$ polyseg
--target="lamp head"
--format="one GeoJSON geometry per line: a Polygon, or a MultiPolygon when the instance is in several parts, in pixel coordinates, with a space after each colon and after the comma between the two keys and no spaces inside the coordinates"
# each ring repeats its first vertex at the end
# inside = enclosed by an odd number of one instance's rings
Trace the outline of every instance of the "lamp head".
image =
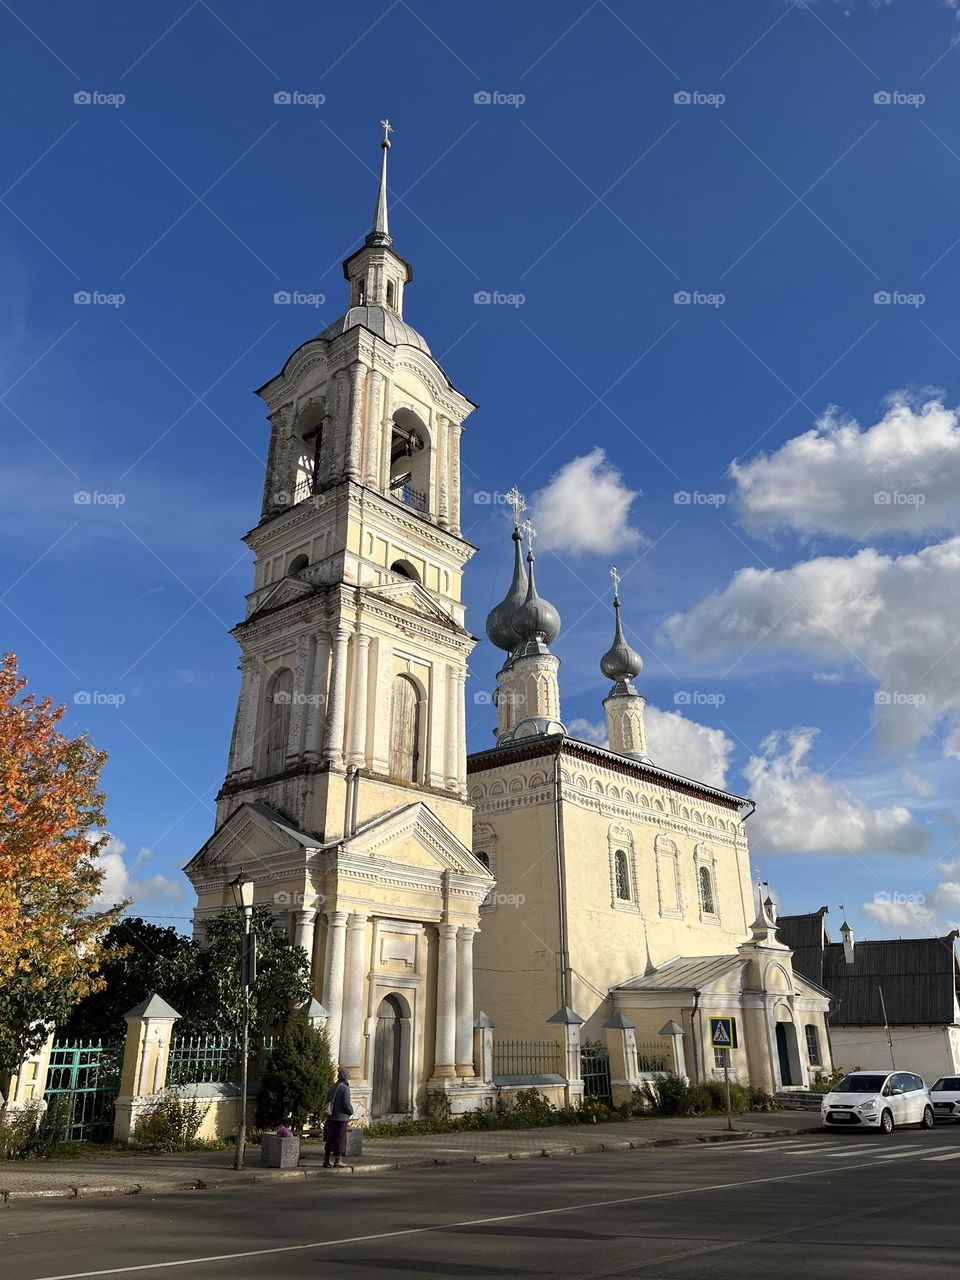
{"type": "Polygon", "coordinates": [[[238,909],[248,913],[252,911],[254,899],[254,882],[250,877],[246,876],[241,868],[239,874],[230,884],[234,905],[238,909]]]}

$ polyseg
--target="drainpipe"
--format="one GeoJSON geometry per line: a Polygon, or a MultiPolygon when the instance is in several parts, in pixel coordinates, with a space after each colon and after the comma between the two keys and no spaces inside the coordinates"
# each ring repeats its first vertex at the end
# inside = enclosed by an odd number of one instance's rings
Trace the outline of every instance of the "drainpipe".
{"type": "Polygon", "coordinates": [[[555,836],[557,861],[560,982],[560,1008],[570,1007],[569,978],[569,961],[567,941],[565,865],[564,837],[561,807],[560,784],[560,750],[558,745],[555,761],[554,773],[555,803],[555,836]]]}
{"type": "Polygon", "coordinates": [[[702,1082],[705,1078],[703,1066],[701,1061],[702,1035],[702,1010],[698,1007],[702,991],[695,989],[693,993],[694,997],[694,1002],[691,1012],[691,1026],[693,1045],[693,1059],[696,1078],[696,1082],[702,1082]],[[696,1016],[696,1025],[694,1020],[696,1016]]]}

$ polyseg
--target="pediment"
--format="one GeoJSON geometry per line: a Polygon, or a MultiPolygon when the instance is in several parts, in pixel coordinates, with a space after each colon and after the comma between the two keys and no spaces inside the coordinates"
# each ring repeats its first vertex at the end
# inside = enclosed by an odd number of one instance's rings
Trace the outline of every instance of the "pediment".
{"type": "Polygon", "coordinates": [[[243,803],[210,838],[186,866],[185,870],[209,870],[216,867],[247,863],[251,867],[260,859],[299,849],[319,848],[321,842],[306,834],[298,831],[279,814],[263,803],[243,803]]]}
{"type": "Polygon", "coordinates": [[[424,802],[416,802],[368,823],[342,845],[344,854],[384,859],[443,872],[450,871],[469,876],[489,879],[492,887],[493,878],[487,869],[424,802]]]}
{"type": "Polygon", "coordinates": [[[252,616],[278,608],[292,602],[300,600],[312,594],[315,589],[312,584],[296,578],[284,578],[260,600],[252,616]]]}
{"type": "Polygon", "coordinates": [[[461,631],[461,627],[451,615],[441,607],[437,601],[421,584],[408,580],[397,582],[370,589],[370,595],[428,618],[445,626],[461,631]]]}

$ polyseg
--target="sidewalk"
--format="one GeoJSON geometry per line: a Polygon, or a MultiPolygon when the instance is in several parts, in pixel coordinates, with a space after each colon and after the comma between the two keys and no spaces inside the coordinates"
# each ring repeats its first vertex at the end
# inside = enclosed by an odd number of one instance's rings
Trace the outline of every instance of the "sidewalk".
{"type": "MultiPolygon", "coordinates": [[[[798,1133],[820,1128],[818,1116],[796,1111],[734,1116],[735,1133],[728,1134],[725,1117],[660,1119],[654,1118],[589,1125],[442,1134],[408,1137],[365,1139],[363,1156],[352,1163],[353,1174],[460,1163],[479,1163],[680,1144],[732,1140],[798,1133]]],[[[303,1145],[300,1169],[280,1171],[261,1167],[259,1149],[248,1150],[246,1170],[232,1170],[232,1151],[206,1151],[157,1156],[112,1151],[71,1160],[44,1162],[0,1162],[0,1197],[6,1204],[27,1199],[137,1194],[297,1180],[312,1177],[350,1177],[350,1172],[333,1173],[322,1169],[322,1146],[313,1142],[303,1145]]]]}

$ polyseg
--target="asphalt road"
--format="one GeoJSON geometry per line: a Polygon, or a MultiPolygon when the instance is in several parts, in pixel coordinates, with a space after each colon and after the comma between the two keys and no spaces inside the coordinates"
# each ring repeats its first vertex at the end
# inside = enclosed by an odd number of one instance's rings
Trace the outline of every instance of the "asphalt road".
{"type": "Polygon", "coordinates": [[[929,1133],[902,1129],[887,1139],[878,1134],[811,1134],[788,1138],[360,1176],[343,1173],[300,1183],[107,1200],[14,1204],[0,1211],[0,1272],[5,1280],[73,1280],[94,1276],[255,1280],[397,1277],[648,1277],[652,1280],[734,1280],[747,1276],[802,1280],[838,1274],[845,1280],[922,1280],[955,1277],[960,1239],[960,1126],[946,1126],[929,1133]]]}

